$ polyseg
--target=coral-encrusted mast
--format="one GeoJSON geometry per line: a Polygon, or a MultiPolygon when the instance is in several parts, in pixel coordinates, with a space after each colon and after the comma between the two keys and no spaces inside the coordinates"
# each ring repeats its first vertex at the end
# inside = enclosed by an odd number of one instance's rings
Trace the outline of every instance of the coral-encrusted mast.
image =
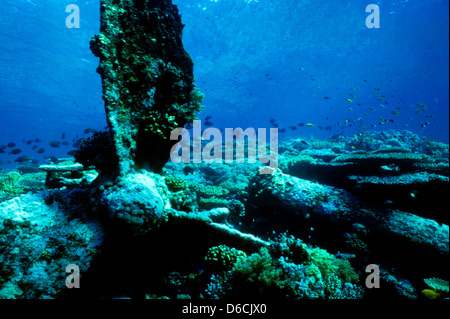
{"type": "Polygon", "coordinates": [[[97,71],[101,75],[107,120],[112,133],[113,142],[118,158],[117,173],[122,175],[134,168],[145,168],[158,173],[169,158],[170,149],[175,142],[170,140],[170,132],[174,129],[194,120],[197,112],[201,110],[202,96],[194,86],[193,63],[182,44],[182,34],[183,26],[177,7],[169,0],[101,0],[101,27],[99,35],[94,36],[91,42],[91,50],[101,60],[97,71]]]}

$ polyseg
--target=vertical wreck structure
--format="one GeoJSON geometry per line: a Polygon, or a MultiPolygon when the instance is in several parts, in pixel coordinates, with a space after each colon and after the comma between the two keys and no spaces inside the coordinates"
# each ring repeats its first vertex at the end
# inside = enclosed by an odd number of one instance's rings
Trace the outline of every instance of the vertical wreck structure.
{"type": "Polygon", "coordinates": [[[143,168],[158,173],[170,157],[170,150],[176,141],[170,141],[170,132],[174,129],[194,120],[197,112],[201,110],[202,94],[194,87],[193,62],[181,43],[183,26],[177,7],[169,0],[101,0],[101,32],[93,38],[90,44],[91,50],[101,60],[97,71],[101,75],[107,120],[111,131],[112,141],[118,158],[117,173],[122,176],[134,168],[143,168]]]}

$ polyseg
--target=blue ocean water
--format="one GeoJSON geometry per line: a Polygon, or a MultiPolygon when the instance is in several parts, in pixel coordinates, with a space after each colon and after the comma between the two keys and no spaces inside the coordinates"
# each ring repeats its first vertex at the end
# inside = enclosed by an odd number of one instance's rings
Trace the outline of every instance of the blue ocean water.
{"type": "MultiPolygon", "coordinates": [[[[364,130],[408,130],[432,140],[449,143],[449,82],[448,1],[430,0],[376,1],[380,9],[380,28],[366,28],[366,9],[371,1],[229,0],[175,0],[186,26],[183,37],[185,47],[195,63],[196,84],[205,95],[204,110],[199,117],[204,120],[209,115],[214,127],[271,127],[270,119],[274,119],[281,130],[280,136],[294,136],[326,138],[334,134],[351,135],[364,130]],[[312,123],[313,127],[299,127],[300,123],[312,123]]],[[[103,129],[106,125],[100,77],[96,72],[98,60],[89,50],[89,39],[99,32],[99,1],[23,0],[0,0],[0,146],[13,142],[25,154],[44,162],[46,156],[66,157],[73,144],[86,128],[103,129]],[[64,9],[73,2],[80,7],[80,28],[67,29],[65,21],[68,15],[64,9]],[[71,143],[54,148],[48,142],[65,140],[71,143]],[[35,144],[25,142],[37,138],[42,141],[38,148],[32,149],[35,144]],[[44,154],[35,153],[40,148],[45,148],[44,154]]],[[[0,157],[3,166],[13,165],[16,155],[5,152],[0,157]]]]}

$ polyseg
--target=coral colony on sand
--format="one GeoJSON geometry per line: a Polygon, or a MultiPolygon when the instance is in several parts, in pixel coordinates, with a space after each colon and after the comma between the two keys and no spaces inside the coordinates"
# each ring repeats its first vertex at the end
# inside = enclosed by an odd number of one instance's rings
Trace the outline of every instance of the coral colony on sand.
{"type": "Polygon", "coordinates": [[[101,59],[98,71],[102,78],[103,96],[109,129],[81,142],[74,159],[61,159],[37,169],[22,163],[15,172],[0,174],[0,298],[170,298],[213,299],[231,297],[275,299],[448,298],[449,233],[446,195],[449,189],[449,148],[446,144],[431,142],[410,132],[369,132],[351,137],[336,136],[327,141],[292,138],[278,144],[277,129],[272,129],[268,140],[263,130],[240,129],[226,131],[224,140],[220,131],[213,129],[202,131],[195,114],[201,110],[202,94],[194,87],[193,64],[181,41],[183,25],[176,7],[168,0],[101,0],[101,31],[90,42],[93,53],[101,59]],[[77,285],[66,281],[66,269],[79,269],[82,289],[71,288],[77,285]],[[193,139],[185,128],[186,123],[194,126],[193,139]]]}

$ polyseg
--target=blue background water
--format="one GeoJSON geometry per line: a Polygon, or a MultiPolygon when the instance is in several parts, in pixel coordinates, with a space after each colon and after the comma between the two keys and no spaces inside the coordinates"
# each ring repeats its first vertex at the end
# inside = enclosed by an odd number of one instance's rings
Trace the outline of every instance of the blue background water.
{"type": "MultiPolygon", "coordinates": [[[[197,85],[205,95],[205,108],[199,118],[210,115],[215,127],[271,127],[269,120],[273,118],[286,131],[285,136],[325,138],[337,133],[350,135],[363,130],[407,129],[431,139],[449,143],[449,83],[448,0],[376,1],[381,10],[381,29],[368,29],[364,23],[368,14],[364,11],[371,1],[289,0],[176,0],[185,23],[184,40],[186,49],[194,60],[197,85]],[[288,128],[301,122],[314,123],[316,127],[288,128]],[[416,114],[418,102],[427,105],[426,111],[416,114]]],[[[72,145],[56,148],[48,147],[48,141],[61,139],[63,132],[70,143],[88,127],[101,130],[106,124],[101,93],[100,76],[95,72],[98,62],[89,49],[89,39],[99,32],[99,1],[51,0],[0,0],[0,145],[15,142],[23,151],[20,155],[28,154],[42,161],[45,155],[66,156],[72,145]],[[65,7],[73,2],[80,6],[81,29],[67,29],[65,7]],[[39,155],[22,141],[37,138],[41,139],[46,153],[39,155]]],[[[17,156],[0,154],[4,167],[17,156]]]]}

